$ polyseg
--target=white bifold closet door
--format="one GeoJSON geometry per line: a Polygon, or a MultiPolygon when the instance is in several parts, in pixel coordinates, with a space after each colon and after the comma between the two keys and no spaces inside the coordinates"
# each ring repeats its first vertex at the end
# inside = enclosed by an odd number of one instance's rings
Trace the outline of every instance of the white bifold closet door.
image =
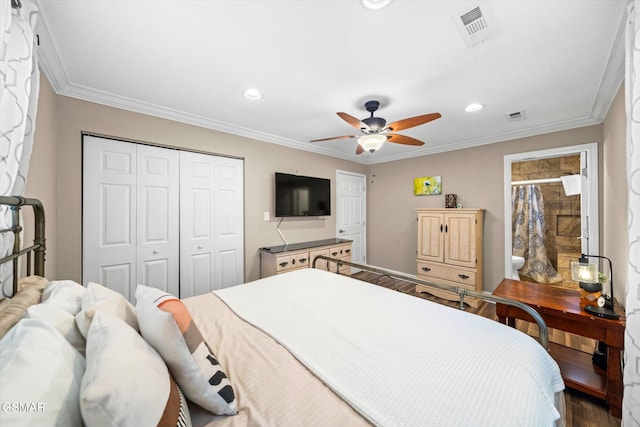
{"type": "Polygon", "coordinates": [[[164,290],[182,298],[237,284],[243,283],[243,161],[150,146],[84,135],[83,158],[83,283],[97,282],[121,293],[131,301],[135,300],[135,288],[138,283],[164,290]],[[239,181],[232,185],[224,181],[227,176],[239,181]],[[203,179],[194,183],[194,173],[203,179]],[[226,244],[231,239],[236,246],[226,244]],[[236,255],[232,261],[230,254],[236,255]]]}
{"type": "Polygon", "coordinates": [[[243,194],[243,164],[242,160],[182,151],[180,155],[180,244],[181,251],[180,264],[180,297],[184,298],[243,283],[244,279],[243,194]]]}

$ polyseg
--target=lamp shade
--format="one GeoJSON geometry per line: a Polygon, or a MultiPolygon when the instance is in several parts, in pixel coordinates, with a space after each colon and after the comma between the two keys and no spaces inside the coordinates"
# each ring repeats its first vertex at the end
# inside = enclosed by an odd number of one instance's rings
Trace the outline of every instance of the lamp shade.
{"type": "Polygon", "coordinates": [[[359,137],[357,141],[359,145],[361,145],[364,149],[373,153],[375,151],[380,148],[387,139],[386,135],[374,134],[368,134],[359,137]]]}
{"type": "Polygon", "coordinates": [[[572,281],[578,281],[581,288],[588,292],[599,292],[602,290],[602,286],[598,280],[598,275],[597,266],[595,263],[583,262],[587,260],[582,260],[582,262],[571,262],[572,281]]]}

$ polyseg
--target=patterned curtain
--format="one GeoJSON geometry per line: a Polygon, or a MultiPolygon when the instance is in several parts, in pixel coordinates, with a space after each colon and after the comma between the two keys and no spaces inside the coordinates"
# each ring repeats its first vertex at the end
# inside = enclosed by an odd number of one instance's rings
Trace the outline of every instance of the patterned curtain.
{"type": "MultiPolygon", "coordinates": [[[[23,0],[21,9],[11,9],[11,0],[0,0],[0,195],[11,195],[20,196],[24,193],[35,128],[35,119],[39,89],[39,74],[34,36],[34,30],[38,14],[37,6],[30,0],[23,0]]],[[[12,290],[12,269],[10,264],[0,265],[0,284],[3,296],[8,296],[12,290]]],[[[1,233],[0,238],[0,257],[8,256],[13,246],[13,233],[1,233]]],[[[11,226],[11,211],[5,207],[0,209],[0,229],[5,229],[11,226]]]]}
{"type": "Polygon", "coordinates": [[[523,275],[531,278],[539,283],[556,283],[562,281],[562,277],[558,274],[548,259],[545,243],[545,225],[544,202],[539,185],[521,185],[512,187],[512,234],[513,238],[512,255],[524,257],[525,263],[519,271],[523,275]]]}
{"type": "Polygon", "coordinates": [[[640,426],[640,267],[640,80],[637,75],[640,70],[640,25],[636,14],[640,11],[640,0],[633,0],[628,7],[628,25],[626,35],[626,66],[625,87],[627,134],[627,170],[628,192],[628,280],[625,299],[626,321],[623,379],[624,387],[623,396],[622,423],[625,427],[640,426]]]}

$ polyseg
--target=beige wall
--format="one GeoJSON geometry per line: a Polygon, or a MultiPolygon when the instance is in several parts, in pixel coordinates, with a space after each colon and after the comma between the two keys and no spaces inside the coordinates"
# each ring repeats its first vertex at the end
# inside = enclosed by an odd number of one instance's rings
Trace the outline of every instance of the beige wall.
{"type": "MultiPolygon", "coordinates": [[[[269,211],[273,217],[273,171],[279,171],[331,178],[335,187],[335,170],[340,169],[367,174],[368,202],[368,226],[367,261],[371,264],[415,274],[416,234],[415,207],[444,207],[444,196],[413,196],[412,178],[429,175],[442,175],[444,193],[455,193],[464,206],[486,208],[484,227],[484,289],[492,292],[504,275],[503,155],[598,141],[600,147],[601,199],[601,240],[604,250],[614,260],[617,295],[621,297],[624,284],[622,266],[626,259],[624,247],[618,243],[626,240],[626,228],[616,226],[626,221],[626,179],[624,172],[624,114],[622,91],[618,96],[603,124],[451,152],[368,166],[144,115],[53,94],[49,85],[43,77],[32,166],[27,190],[29,196],[44,199],[48,219],[48,271],[57,278],[81,279],[81,132],[88,132],[126,139],[240,157],[245,159],[245,278],[250,281],[259,277],[258,247],[282,243],[276,231],[277,221],[263,221],[263,211],[269,211]]],[[[332,237],[335,233],[335,214],[325,220],[286,220],[280,227],[288,241],[295,242],[332,237]]]]}
{"type": "MultiPolygon", "coordinates": [[[[57,277],[56,269],[57,261],[57,252],[55,248],[57,237],[56,192],[56,95],[47,79],[41,73],[39,96],[34,143],[25,191],[25,197],[30,197],[40,199],[44,206],[46,219],[45,234],[47,249],[45,256],[45,276],[50,278],[57,277]]],[[[25,231],[24,240],[30,244],[33,240],[32,209],[24,208],[25,231]]]]}
{"type": "MultiPolygon", "coordinates": [[[[56,146],[57,181],[55,202],[47,204],[48,211],[57,210],[57,237],[54,242],[50,242],[50,253],[58,253],[55,271],[56,277],[81,281],[81,132],[94,133],[119,138],[243,158],[245,171],[245,281],[259,278],[259,263],[258,248],[282,243],[276,231],[277,222],[273,218],[273,173],[278,171],[330,178],[334,187],[337,169],[365,173],[367,167],[356,163],[249,139],[202,128],[57,95],[55,105],[42,104],[40,113],[47,117],[54,110],[57,119],[56,146]],[[272,217],[271,221],[264,221],[262,214],[268,210],[272,217]]],[[[280,228],[288,241],[295,242],[335,237],[335,214],[325,219],[307,219],[285,220],[280,228]]],[[[42,134],[36,141],[38,151],[46,142],[42,134]]],[[[40,197],[45,190],[43,181],[43,189],[33,189],[33,197],[40,197]]]]}
{"type": "Polygon", "coordinates": [[[609,257],[612,261],[614,272],[614,295],[619,302],[625,304],[624,297],[627,288],[628,238],[627,218],[628,210],[628,188],[626,176],[626,120],[624,100],[624,86],[618,93],[606,116],[603,126],[604,131],[603,162],[603,180],[601,186],[603,197],[601,205],[602,218],[601,239],[602,255],[609,257]]]}
{"type": "Polygon", "coordinates": [[[414,196],[412,185],[414,177],[434,175],[441,175],[443,194],[455,193],[467,208],[485,208],[484,231],[484,261],[483,284],[485,291],[493,291],[504,276],[504,206],[503,195],[504,155],[602,141],[602,124],[566,131],[553,133],[472,148],[371,166],[369,172],[368,225],[368,263],[413,274],[416,274],[416,217],[414,209],[418,207],[444,207],[444,196],[414,196]]]}

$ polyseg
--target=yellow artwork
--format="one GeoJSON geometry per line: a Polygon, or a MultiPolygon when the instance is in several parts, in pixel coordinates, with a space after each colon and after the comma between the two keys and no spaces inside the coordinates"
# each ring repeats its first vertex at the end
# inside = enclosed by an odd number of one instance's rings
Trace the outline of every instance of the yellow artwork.
{"type": "Polygon", "coordinates": [[[441,176],[430,176],[426,177],[414,178],[414,195],[438,195],[442,194],[441,176]]]}

